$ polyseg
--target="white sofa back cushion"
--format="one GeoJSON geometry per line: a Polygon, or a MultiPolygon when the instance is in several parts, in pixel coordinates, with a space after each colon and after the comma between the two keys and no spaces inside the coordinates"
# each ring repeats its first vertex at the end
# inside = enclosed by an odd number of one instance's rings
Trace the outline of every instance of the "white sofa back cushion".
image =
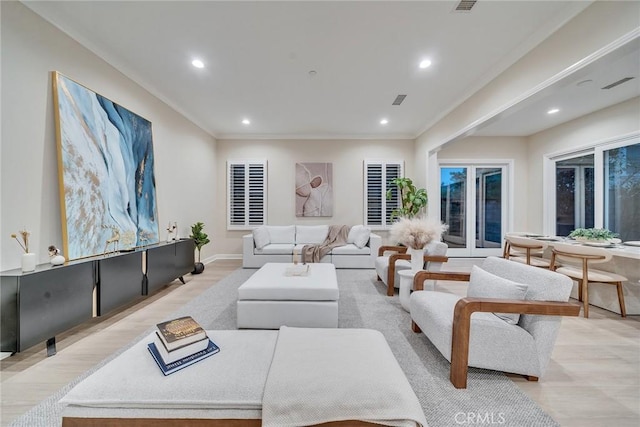
{"type": "Polygon", "coordinates": [[[252,233],[256,249],[261,249],[270,243],[270,236],[266,226],[261,226],[254,229],[252,233]]]}
{"type": "Polygon", "coordinates": [[[320,225],[314,226],[296,225],[296,231],[295,240],[297,244],[313,244],[318,245],[324,242],[328,235],[329,229],[329,225],[320,225]]]}
{"type": "Polygon", "coordinates": [[[347,239],[347,243],[354,244],[360,249],[364,248],[369,240],[371,231],[370,228],[363,225],[353,225],[350,229],[347,239]]]}
{"type": "Polygon", "coordinates": [[[294,224],[289,226],[266,226],[269,233],[270,239],[270,243],[281,244],[293,244],[295,241],[295,228],[294,224]]]}

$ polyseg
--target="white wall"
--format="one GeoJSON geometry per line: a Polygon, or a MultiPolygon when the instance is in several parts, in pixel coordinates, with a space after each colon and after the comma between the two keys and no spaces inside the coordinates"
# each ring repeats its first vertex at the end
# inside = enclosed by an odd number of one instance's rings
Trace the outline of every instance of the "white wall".
{"type": "MultiPolygon", "coordinates": [[[[143,89],[111,66],[19,3],[2,1],[1,6],[1,50],[2,54],[1,75],[1,171],[0,270],[19,267],[21,250],[9,236],[25,226],[32,232],[31,245],[40,263],[48,261],[47,246],[53,244],[62,248],[62,241],[51,71],[56,70],[151,121],[153,127],[158,213],[161,237],[166,236],[164,230],[168,221],[178,221],[180,236],[189,235],[191,223],[202,221],[206,224],[214,224],[216,143],[212,137],[143,89]]],[[[213,245],[203,248],[203,258],[213,254],[213,245]]]]}
{"type": "Polygon", "coordinates": [[[627,101],[579,118],[536,134],[529,137],[528,146],[529,168],[528,181],[529,181],[528,202],[530,207],[537,207],[536,209],[530,208],[529,226],[531,230],[542,231],[543,223],[543,208],[544,204],[543,191],[543,160],[545,156],[592,147],[597,143],[617,137],[640,131],[640,96],[627,101]]]}
{"type": "Polygon", "coordinates": [[[226,184],[226,160],[257,160],[266,159],[268,163],[268,204],[267,208],[268,224],[273,225],[300,224],[342,224],[351,225],[363,223],[364,215],[363,211],[364,203],[363,161],[367,159],[376,160],[399,160],[405,162],[405,175],[413,178],[413,141],[406,140],[234,140],[217,140],[217,193],[215,234],[216,238],[216,253],[225,255],[242,254],[240,237],[250,231],[227,231],[226,226],[226,184]],[[296,218],[295,211],[294,184],[295,180],[295,165],[299,162],[333,162],[334,202],[334,217],[314,218],[296,218]]]}
{"type": "Polygon", "coordinates": [[[491,116],[502,110],[539,85],[602,48],[637,29],[640,24],[640,2],[610,2],[598,1],[595,2],[482,89],[474,94],[441,120],[418,137],[416,141],[415,168],[417,176],[423,184],[433,172],[428,170],[426,159],[429,151],[436,149],[468,126],[491,116]]]}

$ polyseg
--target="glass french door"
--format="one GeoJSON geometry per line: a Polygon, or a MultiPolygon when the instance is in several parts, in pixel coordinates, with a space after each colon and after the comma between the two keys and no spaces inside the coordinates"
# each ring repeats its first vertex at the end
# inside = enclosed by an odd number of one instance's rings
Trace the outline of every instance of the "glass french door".
{"type": "Polygon", "coordinates": [[[494,255],[501,255],[502,238],[504,233],[507,214],[507,195],[506,165],[447,164],[443,163],[440,166],[441,194],[441,220],[450,226],[442,240],[449,245],[448,255],[461,257],[465,256],[474,257],[494,255]]]}

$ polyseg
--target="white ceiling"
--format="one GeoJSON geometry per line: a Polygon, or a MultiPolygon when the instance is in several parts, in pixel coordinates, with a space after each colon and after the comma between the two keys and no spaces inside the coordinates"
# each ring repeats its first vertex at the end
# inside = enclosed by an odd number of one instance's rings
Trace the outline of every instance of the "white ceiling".
{"type": "Polygon", "coordinates": [[[478,127],[472,134],[486,136],[527,136],[621,102],[640,96],[640,38],[636,38],[631,41],[571,74],[478,127]],[[602,88],[628,77],[634,78],[609,89],[602,88]],[[553,108],[561,110],[554,114],[546,113],[553,108]]]}
{"type": "Polygon", "coordinates": [[[198,125],[219,138],[414,138],[517,60],[567,21],[589,5],[587,1],[499,1],[479,0],[470,13],[454,12],[457,1],[362,1],[350,2],[318,1],[312,2],[230,1],[226,2],[132,1],[22,2],[71,36],[198,125]],[[426,70],[418,69],[418,62],[428,56],[434,64],[426,70]],[[189,64],[194,57],[202,58],[207,68],[197,69],[189,64]],[[390,105],[398,94],[407,94],[401,106],[390,105]],[[385,127],[378,122],[383,116],[390,121],[385,127]],[[251,119],[251,126],[242,125],[241,119],[251,119]]]}

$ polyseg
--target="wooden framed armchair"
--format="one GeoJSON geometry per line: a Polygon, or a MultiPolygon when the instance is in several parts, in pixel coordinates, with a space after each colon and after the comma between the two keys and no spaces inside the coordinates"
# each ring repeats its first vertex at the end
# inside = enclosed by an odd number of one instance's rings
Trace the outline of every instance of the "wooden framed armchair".
{"type": "Polygon", "coordinates": [[[543,374],[549,362],[560,325],[561,316],[579,316],[580,305],[568,302],[573,282],[565,276],[551,271],[494,257],[487,257],[479,267],[475,265],[471,273],[435,272],[422,271],[417,273],[414,279],[414,291],[410,299],[410,309],[413,332],[423,332],[434,345],[451,364],[450,379],[455,388],[466,388],[468,366],[524,375],[529,381],[537,381],[543,374]],[[441,280],[470,281],[468,295],[464,298],[448,293],[422,290],[424,280],[441,280]]]}
{"type": "MultiPolygon", "coordinates": [[[[411,269],[411,255],[407,253],[407,247],[403,246],[381,246],[378,252],[378,256],[375,262],[375,266],[377,275],[377,280],[381,281],[387,285],[387,296],[394,296],[394,289],[400,281],[397,272],[404,269],[411,269]]],[[[431,271],[436,271],[440,270],[442,263],[448,261],[448,257],[445,256],[449,246],[443,242],[435,241],[428,244],[425,248],[423,269],[431,271]]]]}

